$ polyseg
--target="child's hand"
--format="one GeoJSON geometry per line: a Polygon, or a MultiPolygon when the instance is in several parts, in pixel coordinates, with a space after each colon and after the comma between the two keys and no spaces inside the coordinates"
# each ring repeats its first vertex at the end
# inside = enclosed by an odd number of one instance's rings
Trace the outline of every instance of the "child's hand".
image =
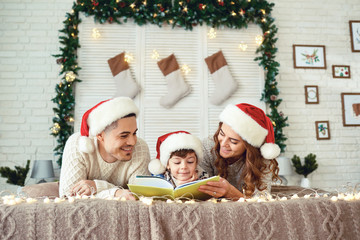
{"type": "Polygon", "coordinates": [[[125,189],[120,189],[115,192],[115,197],[125,198],[127,200],[135,200],[135,198],[131,192],[129,190],[125,189]]]}
{"type": "Polygon", "coordinates": [[[194,181],[198,179],[198,175],[196,172],[190,179],[182,181],[178,180],[177,181],[178,185],[180,185],[194,181]]]}

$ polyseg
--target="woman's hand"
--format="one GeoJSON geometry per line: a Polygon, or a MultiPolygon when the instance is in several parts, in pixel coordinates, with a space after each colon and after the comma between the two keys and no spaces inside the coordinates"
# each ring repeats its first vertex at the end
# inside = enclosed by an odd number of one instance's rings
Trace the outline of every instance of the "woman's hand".
{"type": "Polygon", "coordinates": [[[229,183],[226,179],[222,178],[217,182],[218,181],[210,181],[205,185],[200,186],[198,189],[200,191],[209,194],[209,195],[217,198],[224,197],[231,199],[238,200],[239,198],[244,196],[241,192],[229,183]]]}
{"type": "Polygon", "coordinates": [[[130,191],[125,189],[120,189],[115,192],[115,197],[124,198],[127,200],[136,200],[136,199],[130,191]]]}

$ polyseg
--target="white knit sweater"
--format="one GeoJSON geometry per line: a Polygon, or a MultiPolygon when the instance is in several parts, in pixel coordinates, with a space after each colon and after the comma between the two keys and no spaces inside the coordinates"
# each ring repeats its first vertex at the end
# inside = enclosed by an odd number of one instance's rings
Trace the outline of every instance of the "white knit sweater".
{"type": "Polygon", "coordinates": [[[78,148],[78,142],[80,137],[80,133],[74,133],[67,141],[64,149],[61,172],[60,176],[59,195],[62,196],[69,195],[72,187],[75,184],[81,180],[95,180],[97,191],[96,197],[105,198],[109,196],[114,196],[115,193],[120,187],[127,188],[127,184],[132,182],[135,179],[136,175],[149,175],[148,169],[147,167],[150,160],[150,156],[148,147],[145,141],[139,138],[137,140],[132,157],[131,161],[117,161],[113,163],[108,163],[103,160],[98,150],[96,137],[94,139],[95,151],[90,154],[80,152],[78,148]]]}

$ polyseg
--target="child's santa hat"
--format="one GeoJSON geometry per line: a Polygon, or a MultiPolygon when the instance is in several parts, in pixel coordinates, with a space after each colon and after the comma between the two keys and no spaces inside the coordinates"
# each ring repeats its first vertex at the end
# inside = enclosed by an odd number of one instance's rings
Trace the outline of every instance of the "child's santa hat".
{"type": "Polygon", "coordinates": [[[106,127],[115,121],[124,117],[132,113],[138,116],[139,110],[131,98],[127,97],[118,97],[112,99],[106,100],[99,103],[84,113],[82,118],[81,127],[80,131],[81,135],[79,142],[79,149],[81,152],[90,153],[94,151],[94,144],[92,139],[98,134],[102,132],[106,127]]]}
{"type": "Polygon", "coordinates": [[[175,132],[171,132],[159,137],[157,141],[156,149],[157,153],[156,159],[154,159],[149,163],[148,167],[149,171],[153,174],[162,174],[165,172],[168,161],[172,153],[178,150],[188,149],[193,150],[197,156],[197,163],[199,163],[203,158],[202,142],[196,137],[185,131],[177,131],[175,132]]]}
{"type": "Polygon", "coordinates": [[[267,117],[263,110],[252,105],[243,103],[236,105],[228,105],[221,113],[219,117],[220,121],[230,126],[240,137],[251,145],[255,147],[260,148],[261,155],[266,159],[273,159],[280,155],[280,150],[279,146],[275,143],[274,132],[271,120],[267,117]]]}

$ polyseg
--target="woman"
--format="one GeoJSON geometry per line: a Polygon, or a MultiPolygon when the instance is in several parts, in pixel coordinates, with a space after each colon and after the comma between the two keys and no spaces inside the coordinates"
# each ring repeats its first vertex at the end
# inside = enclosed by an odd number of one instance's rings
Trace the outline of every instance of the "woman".
{"type": "Polygon", "coordinates": [[[210,176],[218,175],[222,176],[219,182],[210,182],[206,185],[201,186],[198,190],[216,197],[224,197],[232,199],[238,199],[241,197],[250,197],[258,191],[270,191],[271,182],[278,179],[278,164],[275,158],[280,154],[280,148],[275,144],[274,133],[271,121],[261,109],[249,104],[242,103],[237,105],[228,105],[222,112],[219,117],[221,121],[213,139],[209,138],[203,141],[204,158],[200,165],[210,176]]]}

